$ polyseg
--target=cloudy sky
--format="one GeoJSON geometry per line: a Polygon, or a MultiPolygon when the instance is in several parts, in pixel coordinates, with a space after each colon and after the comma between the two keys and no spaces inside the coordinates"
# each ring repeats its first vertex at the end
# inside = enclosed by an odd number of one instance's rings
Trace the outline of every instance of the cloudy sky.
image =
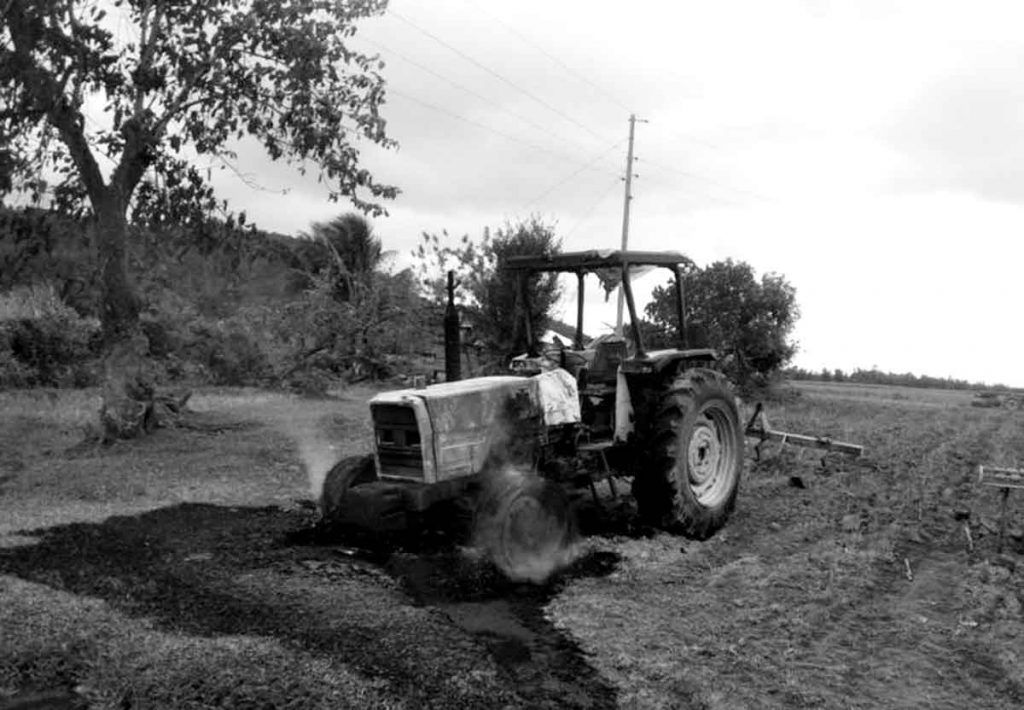
{"type": "MultiPolygon", "coordinates": [[[[374,224],[386,247],[405,259],[424,231],[479,237],[484,227],[536,213],[555,222],[565,250],[617,246],[621,238],[625,156],[630,113],[647,122],[637,123],[630,247],[679,250],[703,265],[726,257],[748,262],[759,272],[780,272],[796,287],[802,315],[794,335],[801,345],[795,364],[810,368],[872,368],[1024,386],[1024,325],[1020,313],[1024,245],[1024,3],[1007,2],[686,2],[566,0],[393,0],[385,16],[363,23],[355,43],[385,59],[389,91],[384,113],[400,149],[386,152],[365,145],[364,160],[380,179],[400,186],[402,194],[374,224]]],[[[257,190],[225,175],[221,190],[264,229],[294,234],[343,210],[313,182],[304,182],[287,169],[243,154],[238,167],[262,188],[257,190]]],[[[614,306],[598,303],[587,327],[592,333],[614,318],[614,306]]]]}

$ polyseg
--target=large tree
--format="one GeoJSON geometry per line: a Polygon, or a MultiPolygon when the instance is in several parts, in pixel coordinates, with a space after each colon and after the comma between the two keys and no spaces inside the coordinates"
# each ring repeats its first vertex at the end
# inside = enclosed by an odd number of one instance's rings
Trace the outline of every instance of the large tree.
{"type": "MultiPolygon", "coordinates": [[[[745,383],[754,375],[768,375],[786,365],[796,352],[796,344],[789,338],[799,314],[795,290],[782,275],[768,273],[758,279],[750,264],[728,260],[713,263],[704,268],[688,268],[684,274],[686,314],[688,323],[699,323],[705,331],[710,345],[726,355],[732,375],[745,383]]],[[[646,308],[646,315],[653,325],[675,341],[677,332],[675,290],[672,283],[656,287],[646,308]]]]}
{"type": "Polygon", "coordinates": [[[317,170],[333,199],[345,196],[367,212],[381,212],[379,200],[395,195],[395,188],[378,183],[359,163],[358,140],[390,146],[379,110],[385,95],[379,59],[352,50],[348,45],[358,19],[382,12],[386,0],[202,0],[0,0],[0,139],[0,193],[24,187],[40,190],[43,175],[56,182],[51,198],[54,206],[91,215],[95,223],[94,244],[103,283],[102,319],[108,343],[128,339],[135,331],[139,307],[126,268],[126,227],[129,210],[150,219],[174,219],[215,205],[213,193],[195,159],[230,159],[242,138],[261,146],[270,157],[317,170]]]}
{"type": "Polygon", "coordinates": [[[197,160],[229,162],[243,141],[262,147],[270,157],[294,163],[300,171],[316,169],[332,200],[345,196],[362,210],[382,212],[379,200],[393,196],[397,189],[379,183],[359,164],[358,139],[390,147],[379,108],[385,98],[380,60],[348,47],[357,20],[383,11],[385,0],[202,0],[0,0],[0,194],[26,188],[38,198],[50,181],[57,183],[48,199],[55,208],[91,217],[93,246],[102,283],[101,316],[107,349],[103,418],[109,435],[131,435],[148,412],[144,400],[152,395],[141,365],[146,345],[138,330],[139,302],[127,270],[128,214],[149,222],[179,221],[208,213],[218,204],[197,160]]]}

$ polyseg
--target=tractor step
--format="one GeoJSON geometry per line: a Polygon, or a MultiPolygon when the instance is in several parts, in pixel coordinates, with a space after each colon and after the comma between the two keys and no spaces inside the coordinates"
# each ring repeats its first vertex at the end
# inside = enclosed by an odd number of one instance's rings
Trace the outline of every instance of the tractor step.
{"type": "Polygon", "coordinates": [[[607,479],[612,498],[618,498],[618,493],[612,470],[604,453],[615,444],[611,440],[578,444],[577,450],[580,455],[587,456],[595,456],[598,460],[600,465],[597,471],[588,470],[589,486],[595,503],[600,504],[600,500],[595,482],[607,479]]]}

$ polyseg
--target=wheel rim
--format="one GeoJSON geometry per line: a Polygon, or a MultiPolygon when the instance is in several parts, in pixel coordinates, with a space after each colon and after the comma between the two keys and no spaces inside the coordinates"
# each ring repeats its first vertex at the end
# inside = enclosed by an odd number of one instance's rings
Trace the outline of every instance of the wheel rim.
{"type": "Polygon", "coordinates": [[[738,451],[735,441],[733,423],[728,411],[723,405],[717,402],[709,402],[698,413],[686,447],[687,481],[698,502],[705,507],[713,507],[719,505],[729,496],[735,474],[738,451]]]}

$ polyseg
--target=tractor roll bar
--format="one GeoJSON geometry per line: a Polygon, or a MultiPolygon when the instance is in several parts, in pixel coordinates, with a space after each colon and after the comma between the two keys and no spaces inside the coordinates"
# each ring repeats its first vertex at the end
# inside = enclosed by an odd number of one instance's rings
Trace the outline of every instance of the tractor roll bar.
{"type": "MultiPolygon", "coordinates": [[[[539,272],[576,273],[578,282],[577,324],[573,347],[582,349],[583,341],[584,278],[587,273],[610,269],[621,269],[621,283],[629,311],[637,357],[643,357],[646,351],[639,324],[629,271],[630,267],[654,266],[668,268],[673,274],[674,280],[680,343],[681,350],[688,348],[684,292],[680,264],[692,263],[688,258],[677,252],[660,252],[605,250],[586,250],[588,251],[535,255],[508,256],[502,261],[501,269],[519,272],[517,295],[518,301],[528,308],[524,280],[527,272],[539,272]]],[[[532,332],[527,321],[527,341],[532,344],[532,332]]]]}

